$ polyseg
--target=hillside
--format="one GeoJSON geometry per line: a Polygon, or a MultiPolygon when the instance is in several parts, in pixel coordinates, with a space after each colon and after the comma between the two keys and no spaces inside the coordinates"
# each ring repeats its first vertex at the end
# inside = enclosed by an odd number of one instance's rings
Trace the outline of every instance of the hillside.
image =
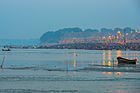
{"type": "Polygon", "coordinates": [[[43,34],[40,39],[41,43],[74,43],[79,42],[77,43],[81,42],[79,43],[86,42],[102,42],[103,40],[105,41],[114,40],[114,41],[119,38],[118,42],[119,41],[124,41],[121,39],[124,39],[124,35],[126,37],[128,41],[134,39],[136,40],[136,36],[139,37],[139,33],[138,32],[140,31],[131,28],[129,27],[123,28],[125,29],[120,28],[116,28],[112,29],[102,28],[101,30],[93,29],[86,29],[84,30],[80,28],[76,27],[74,28],[68,28],[60,29],[56,31],[49,31],[43,34]]]}

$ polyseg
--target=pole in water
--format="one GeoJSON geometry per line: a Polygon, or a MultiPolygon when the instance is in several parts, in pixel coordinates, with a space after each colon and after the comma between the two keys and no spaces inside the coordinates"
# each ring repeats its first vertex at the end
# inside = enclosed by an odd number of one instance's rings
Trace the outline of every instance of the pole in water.
{"type": "Polygon", "coordinates": [[[114,57],[113,59],[113,73],[114,71],[114,57]]]}
{"type": "Polygon", "coordinates": [[[2,65],[0,65],[0,70],[2,67],[2,65]]]}
{"type": "Polygon", "coordinates": [[[66,69],[68,73],[68,60],[66,60],[66,69]]]}
{"type": "Polygon", "coordinates": [[[113,68],[114,66],[114,57],[113,59],[113,68]]]}
{"type": "Polygon", "coordinates": [[[3,56],[2,63],[0,66],[0,68],[2,68],[4,63],[5,57],[6,56],[3,56]]]}

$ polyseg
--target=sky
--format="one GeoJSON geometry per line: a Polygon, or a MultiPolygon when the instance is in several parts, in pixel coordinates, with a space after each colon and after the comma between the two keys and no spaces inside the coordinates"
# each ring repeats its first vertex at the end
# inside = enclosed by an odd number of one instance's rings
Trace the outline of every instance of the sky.
{"type": "Polygon", "coordinates": [[[48,31],[53,31],[64,28],[71,27],[79,27],[83,29],[91,28],[100,29],[104,27],[109,28],[121,27],[122,28],[127,27],[131,27],[136,29],[140,29],[140,0],[0,0],[0,39],[31,39],[40,38],[40,36],[44,33],[48,31]]]}

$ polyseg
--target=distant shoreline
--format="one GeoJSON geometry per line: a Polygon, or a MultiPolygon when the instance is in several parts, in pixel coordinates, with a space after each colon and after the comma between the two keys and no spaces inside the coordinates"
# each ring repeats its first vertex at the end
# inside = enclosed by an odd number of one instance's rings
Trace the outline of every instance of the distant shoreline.
{"type": "Polygon", "coordinates": [[[11,45],[9,47],[9,45],[5,47],[11,48],[20,49],[78,49],[93,50],[133,50],[140,51],[140,43],[128,43],[124,44],[116,43],[112,43],[108,44],[104,43],[71,43],[69,44],[58,44],[49,46],[47,45],[37,45],[23,46],[25,45],[21,46],[17,46],[11,45]]]}

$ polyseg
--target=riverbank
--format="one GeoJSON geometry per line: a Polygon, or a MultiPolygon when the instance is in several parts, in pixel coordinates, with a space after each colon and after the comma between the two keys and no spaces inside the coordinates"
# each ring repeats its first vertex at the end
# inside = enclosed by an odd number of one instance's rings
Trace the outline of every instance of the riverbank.
{"type": "Polygon", "coordinates": [[[116,43],[112,43],[108,44],[104,43],[71,43],[67,44],[62,44],[48,45],[37,45],[23,46],[25,45],[21,46],[19,46],[11,45],[6,47],[10,48],[25,49],[78,49],[93,50],[135,50],[139,51],[140,49],[140,43],[128,43],[124,44],[116,43]]]}

